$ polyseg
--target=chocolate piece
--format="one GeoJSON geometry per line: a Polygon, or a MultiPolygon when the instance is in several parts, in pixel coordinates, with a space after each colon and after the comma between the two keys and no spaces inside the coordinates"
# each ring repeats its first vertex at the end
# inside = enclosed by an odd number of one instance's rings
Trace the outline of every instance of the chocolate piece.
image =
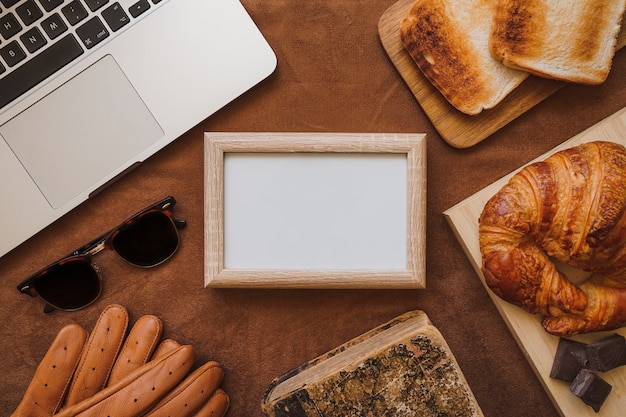
{"type": "Polygon", "coordinates": [[[578,374],[570,386],[570,391],[583,400],[584,403],[592,407],[598,413],[602,405],[608,396],[612,389],[611,385],[591,371],[587,369],[582,369],[578,374]]]}
{"type": "Polygon", "coordinates": [[[573,381],[581,369],[585,367],[588,360],[587,356],[586,345],[583,343],[561,338],[558,345],[551,371],[549,376],[552,378],[558,379],[569,382],[573,381]]]}
{"type": "Polygon", "coordinates": [[[618,334],[613,335],[590,344],[586,346],[586,349],[589,361],[588,368],[604,372],[626,364],[626,339],[622,336],[618,334]]]}

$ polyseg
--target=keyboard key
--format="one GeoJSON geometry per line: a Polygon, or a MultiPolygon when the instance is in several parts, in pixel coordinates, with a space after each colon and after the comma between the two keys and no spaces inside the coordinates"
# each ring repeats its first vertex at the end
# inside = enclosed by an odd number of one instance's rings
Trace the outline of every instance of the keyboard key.
{"type": "Polygon", "coordinates": [[[19,0],[0,0],[5,7],[7,8],[12,6],[19,2],[19,0]]]}
{"type": "Polygon", "coordinates": [[[48,43],[45,38],[41,32],[38,27],[34,27],[19,37],[20,39],[30,53],[34,53],[42,47],[48,43]]]}
{"type": "Polygon", "coordinates": [[[34,0],[29,0],[19,5],[16,9],[17,13],[26,26],[30,25],[43,16],[41,9],[35,4],[34,0]]]}
{"type": "Polygon", "coordinates": [[[100,19],[96,16],[95,16],[82,25],[76,29],[76,33],[87,48],[90,49],[108,37],[109,33],[100,19]]]}
{"type": "Polygon", "coordinates": [[[44,49],[30,60],[26,62],[18,69],[0,78],[0,108],[9,103],[34,86],[38,84],[78,57],[83,53],[83,49],[72,34],[68,34],[57,42],[44,49]]]}
{"type": "Polygon", "coordinates": [[[88,12],[81,3],[77,0],[72,0],[68,5],[64,6],[61,10],[70,24],[73,26],[84,19],[88,16],[88,12]]]}
{"type": "Polygon", "coordinates": [[[13,67],[26,58],[26,55],[22,48],[19,45],[17,41],[12,41],[5,46],[0,49],[0,56],[2,57],[9,67],[13,67]]]}
{"type": "Polygon", "coordinates": [[[139,0],[129,8],[129,13],[130,11],[131,16],[135,18],[147,11],[150,7],[148,0],[139,0]]]}
{"type": "Polygon", "coordinates": [[[42,7],[48,12],[52,11],[54,9],[62,4],[64,0],[38,0],[42,7]]]}
{"type": "Polygon", "coordinates": [[[41,25],[44,30],[50,39],[54,40],[68,29],[66,25],[61,17],[58,13],[54,13],[54,14],[43,20],[41,25]]]}
{"type": "Polygon", "coordinates": [[[106,9],[102,11],[102,16],[109,26],[113,32],[118,30],[130,22],[130,19],[120,4],[117,2],[110,6],[106,9]]]}
{"type": "Polygon", "coordinates": [[[99,9],[105,5],[110,1],[106,0],[85,0],[85,2],[91,11],[94,12],[99,9]]]}
{"type": "Polygon", "coordinates": [[[7,40],[19,32],[22,28],[18,21],[13,13],[8,13],[7,15],[0,17],[0,34],[7,40]]]}

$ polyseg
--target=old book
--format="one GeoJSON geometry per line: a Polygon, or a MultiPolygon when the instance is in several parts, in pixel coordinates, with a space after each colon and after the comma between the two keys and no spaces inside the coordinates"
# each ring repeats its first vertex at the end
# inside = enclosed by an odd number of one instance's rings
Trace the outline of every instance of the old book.
{"type": "Polygon", "coordinates": [[[269,417],[331,417],[382,416],[391,415],[399,417],[419,416],[424,417],[447,415],[461,417],[479,417],[483,414],[456,360],[440,332],[433,326],[425,312],[416,310],[406,313],[358,337],[317,358],[310,361],[275,379],[271,384],[262,402],[262,410],[269,417]]]}

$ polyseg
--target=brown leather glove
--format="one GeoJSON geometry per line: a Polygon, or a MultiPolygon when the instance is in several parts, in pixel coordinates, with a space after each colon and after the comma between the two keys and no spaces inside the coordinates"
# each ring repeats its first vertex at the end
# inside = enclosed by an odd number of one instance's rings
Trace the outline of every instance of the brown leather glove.
{"type": "Polygon", "coordinates": [[[195,361],[195,352],[190,345],[180,345],[171,339],[160,342],[162,331],[162,322],[157,316],[147,315],[139,318],[124,341],[129,320],[126,309],[118,305],[112,305],[105,308],[88,339],[86,330],[75,324],[67,325],[60,331],[42,360],[21,402],[11,417],[41,417],[100,416],[133,417],[142,415],[155,416],[224,416],[229,406],[229,396],[219,388],[223,377],[223,371],[219,363],[211,360],[188,375],[195,361]]]}

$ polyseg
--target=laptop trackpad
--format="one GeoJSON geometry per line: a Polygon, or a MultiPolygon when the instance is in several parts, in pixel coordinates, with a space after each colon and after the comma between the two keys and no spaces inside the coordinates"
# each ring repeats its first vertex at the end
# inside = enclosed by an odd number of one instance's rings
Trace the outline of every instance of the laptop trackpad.
{"type": "Polygon", "coordinates": [[[31,107],[0,127],[0,132],[29,173],[53,208],[58,208],[82,192],[89,190],[112,172],[127,164],[164,135],[162,130],[112,56],[106,56],[31,107]]]}

